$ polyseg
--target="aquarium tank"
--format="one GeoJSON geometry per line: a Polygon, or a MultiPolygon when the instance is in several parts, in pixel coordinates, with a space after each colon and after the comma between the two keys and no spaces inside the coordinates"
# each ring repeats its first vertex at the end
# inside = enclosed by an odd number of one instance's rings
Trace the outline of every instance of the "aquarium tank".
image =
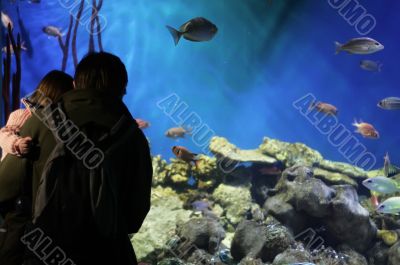
{"type": "Polygon", "coordinates": [[[126,67],[129,79],[124,102],[149,142],[153,166],[151,208],[138,233],[129,235],[139,264],[230,264],[317,265],[400,265],[400,196],[400,132],[399,51],[400,2],[393,0],[380,1],[352,0],[113,0],[1,0],[2,94],[0,109],[2,126],[6,124],[11,112],[26,106],[20,100],[30,96],[40,81],[49,71],[60,70],[72,76],[80,60],[91,52],[106,52],[118,55],[126,67]]]}

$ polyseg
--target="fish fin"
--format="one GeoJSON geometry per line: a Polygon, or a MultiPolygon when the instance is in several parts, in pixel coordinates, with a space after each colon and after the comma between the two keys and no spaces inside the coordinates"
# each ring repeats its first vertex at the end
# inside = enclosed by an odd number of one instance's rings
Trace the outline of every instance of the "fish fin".
{"type": "Polygon", "coordinates": [[[342,49],[342,44],[336,41],[335,44],[335,54],[339,54],[342,49]]]}
{"type": "Polygon", "coordinates": [[[166,26],[169,31],[171,34],[173,38],[175,45],[176,46],[179,42],[180,39],[183,34],[179,31],[170,26],[166,25],[168,26],[166,26]]]}
{"type": "Polygon", "coordinates": [[[378,72],[381,72],[382,71],[383,63],[378,62],[378,72]]]}
{"type": "Polygon", "coordinates": [[[397,168],[399,167],[393,165],[389,165],[388,173],[388,177],[391,178],[396,175],[400,173],[400,168],[397,168]]]}
{"type": "Polygon", "coordinates": [[[191,135],[193,134],[193,128],[191,127],[186,128],[188,129],[183,128],[186,130],[186,134],[191,135]]]}
{"type": "Polygon", "coordinates": [[[21,50],[27,51],[27,47],[25,45],[25,41],[24,41],[22,42],[21,43],[21,50]]]}

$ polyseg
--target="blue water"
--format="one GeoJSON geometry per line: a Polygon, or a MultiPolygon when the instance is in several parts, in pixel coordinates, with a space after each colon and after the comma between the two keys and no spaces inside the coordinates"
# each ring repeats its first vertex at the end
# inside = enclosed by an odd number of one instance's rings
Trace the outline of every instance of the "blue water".
{"type": "MultiPolygon", "coordinates": [[[[153,154],[161,154],[167,158],[172,156],[171,147],[176,144],[186,146],[195,152],[205,152],[189,138],[176,141],[164,137],[164,131],[177,125],[157,107],[157,102],[174,93],[189,106],[188,113],[195,112],[218,135],[225,137],[242,148],[256,148],[265,136],[292,142],[302,142],[320,151],[325,158],[340,161],[348,161],[327,141],[327,136],[322,134],[291,105],[294,101],[308,93],[313,93],[319,100],[336,105],[339,109],[338,120],[353,132],[352,122],[355,118],[372,123],[382,135],[378,141],[355,136],[377,157],[379,167],[386,150],[391,154],[392,162],[400,164],[400,136],[400,111],[385,111],[376,107],[377,102],[386,96],[400,96],[398,91],[399,47],[400,2],[395,0],[380,1],[360,1],[367,11],[376,18],[377,26],[368,36],[376,39],[385,45],[385,51],[366,56],[344,54],[334,55],[334,41],[344,42],[359,35],[353,26],[349,25],[326,1],[302,0],[201,0],[121,0],[115,1],[105,0],[101,13],[108,22],[102,34],[105,50],[119,55],[127,66],[130,80],[125,101],[134,116],[150,121],[152,126],[144,131],[150,140],[153,154]],[[175,47],[165,25],[177,27],[196,16],[206,17],[218,26],[219,32],[211,42],[195,43],[183,40],[175,47]],[[383,71],[379,73],[366,72],[358,67],[361,59],[379,60],[384,64],[383,71]]],[[[31,4],[25,1],[19,2],[21,16],[28,33],[24,40],[31,42],[33,50],[23,55],[23,67],[22,88],[24,94],[32,91],[42,76],[50,70],[60,68],[62,55],[56,39],[47,37],[42,31],[42,27],[52,25],[67,29],[70,11],[61,6],[59,1],[42,0],[41,4],[31,4]]],[[[84,25],[79,28],[78,41],[78,54],[80,58],[88,51],[88,33],[84,25]]],[[[16,31],[20,30],[16,19],[15,4],[2,0],[3,8],[14,20],[16,31]]],[[[74,70],[70,57],[67,72],[72,74],[74,70]]]]}

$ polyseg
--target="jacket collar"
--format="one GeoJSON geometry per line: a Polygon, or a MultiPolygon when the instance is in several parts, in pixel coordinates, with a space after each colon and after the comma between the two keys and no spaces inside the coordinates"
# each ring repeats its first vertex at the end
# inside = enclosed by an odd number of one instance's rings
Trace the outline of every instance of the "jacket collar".
{"type": "Polygon", "coordinates": [[[62,101],[65,109],[70,115],[75,117],[78,126],[81,123],[85,123],[88,121],[94,121],[104,125],[116,122],[115,121],[115,117],[125,115],[128,119],[133,120],[132,116],[127,108],[121,99],[115,97],[97,90],[90,90],[76,89],[65,93],[62,97],[62,101]]]}

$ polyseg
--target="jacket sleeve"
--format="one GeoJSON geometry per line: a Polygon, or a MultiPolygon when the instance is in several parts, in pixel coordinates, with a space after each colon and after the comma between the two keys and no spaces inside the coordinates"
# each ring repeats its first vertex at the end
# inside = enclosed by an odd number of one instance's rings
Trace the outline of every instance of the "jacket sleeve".
{"type": "Polygon", "coordinates": [[[124,213],[128,219],[127,227],[127,233],[129,234],[138,232],[146,216],[150,209],[151,191],[153,171],[152,164],[148,141],[141,130],[137,128],[133,147],[129,147],[128,164],[126,168],[128,169],[127,190],[127,194],[126,203],[133,204],[131,207],[127,207],[124,209],[132,209],[124,213]]]}
{"type": "MultiPolygon", "coordinates": [[[[4,202],[14,198],[20,194],[21,183],[23,179],[32,168],[31,159],[27,158],[22,158],[14,156],[6,156],[0,164],[0,202],[4,202]]],[[[27,136],[31,136],[34,140],[37,139],[38,132],[37,131],[39,121],[34,117],[30,117],[32,118],[27,119],[21,129],[20,133],[22,137],[27,136]]]]}
{"type": "Polygon", "coordinates": [[[2,150],[3,154],[2,158],[3,157],[7,154],[9,154],[16,155],[17,153],[14,147],[15,142],[20,138],[20,137],[6,127],[2,127],[4,128],[0,129],[0,146],[2,150]]]}
{"type": "Polygon", "coordinates": [[[7,122],[6,126],[1,129],[0,130],[0,146],[3,152],[3,154],[2,158],[4,158],[5,154],[8,154],[17,155],[17,153],[14,147],[15,142],[19,139],[22,138],[16,134],[16,130],[19,130],[23,125],[27,117],[26,110],[22,109],[20,109],[11,113],[7,122]]]}

